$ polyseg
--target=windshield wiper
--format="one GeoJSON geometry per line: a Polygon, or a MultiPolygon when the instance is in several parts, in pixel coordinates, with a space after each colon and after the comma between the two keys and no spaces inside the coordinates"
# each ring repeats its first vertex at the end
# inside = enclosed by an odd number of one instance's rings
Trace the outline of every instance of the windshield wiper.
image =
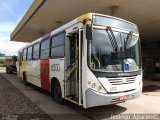
{"type": "Polygon", "coordinates": [[[118,47],[116,39],[112,30],[111,27],[107,27],[107,29],[106,30],[108,35],[111,42],[112,47],[115,52],[118,52],[118,47]]]}
{"type": "Polygon", "coordinates": [[[118,51],[119,53],[118,46],[118,45],[114,34],[111,28],[112,27],[107,27],[106,31],[109,37],[112,47],[115,52],[116,53],[112,53],[113,61],[116,63],[118,63],[119,55],[118,51]]]}
{"type": "Polygon", "coordinates": [[[128,59],[126,58],[131,57],[131,53],[126,49],[129,49],[130,48],[130,44],[132,39],[133,33],[134,32],[130,31],[127,36],[125,40],[124,38],[124,48],[125,60],[127,60],[127,62],[129,62],[131,64],[128,60],[128,59]]]}
{"type": "Polygon", "coordinates": [[[126,52],[127,47],[128,49],[130,45],[132,39],[133,33],[131,30],[124,41],[124,49],[126,52]]]}

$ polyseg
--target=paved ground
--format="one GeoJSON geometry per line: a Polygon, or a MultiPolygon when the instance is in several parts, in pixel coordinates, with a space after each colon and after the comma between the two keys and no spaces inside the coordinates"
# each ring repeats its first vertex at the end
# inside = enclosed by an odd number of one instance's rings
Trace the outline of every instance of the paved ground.
{"type": "MultiPolygon", "coordinates": [[[[38,111],[40,107],[40,109],[46,113],[48,114],[55,120],[63,119],[68,120],[87,120],[91,119],[102,120],[109,118],[111,116],[108,114],[160,114],[160,82],[155,82],[152,84],[154,82],[147,81],[145,83],[144,91],[141,97],[140,98],[116,105],[106,106],[91,108],[86,110],[77,106],[73,104],[69,103],[65,105],[60,105],[54,102],[51,97],[33,86],[24,86],[22,81],[18,79],[17,79],[16,75],[8,75],[4,73],[1,73],[0,79],[5,78],[3,80],[9,81],[8,83],[9,85],[9,82],[18,89],[22,93],[18,92],[20,94],[24,93],[23,94],[27,97],[24,98],[28,101],[28,97],[29,98],[33,106],[39,106],[38,111]]],[[[24,107],[29,107],[29,105],[28,105],[24,107]]],[[[30,107],[31,109],[35,107],[30,107]]],[[[18,104],[22,104],[20,103],[18,102],[18,104]]],[[[25,113],[25,112],[26,111],[22,112],[25,113]]]]}
{"type": "Polygon", "coordinates": [[[1,116],[0,119],[4,119],[12,115],[12,117],[15,118],[19,117],[19,118],[28,120],[29,119],[45,119],[50,120],[51,118],[47,115],[36,105],[32,102],[23,94],[15,87],[5,78],[3,74],[0,74],[0,112],[1,116]],[[15,115],[12,114],[17,114],[15,115]]]}

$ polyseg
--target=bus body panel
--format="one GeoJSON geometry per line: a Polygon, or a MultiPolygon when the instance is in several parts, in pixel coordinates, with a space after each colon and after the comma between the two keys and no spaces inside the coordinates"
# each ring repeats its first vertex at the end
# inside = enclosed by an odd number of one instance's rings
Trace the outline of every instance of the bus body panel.
{"type": "Polygon", "coordinates": [[[116,104],[121,103],[126,101],[125,99],[124,101],[119,99],[121,98],[119,97],[126,96],[128,97],[127,100],[135,99],[139,97],[140,97],[140,96],[142,92],[142,84],[141,84],[138,89],[135,90],[131,92],[124,92],[116,94],[105,94],[94,91],[91,89],[87,89],[85,93],[86,99],[86,108],[98,106],[105,105],[116,104]]]}
{"type": "MultiPolygon", "coordinates": [[[[62,96],[64,99],[64,58],[59,58],[55,59],[50,59],[50,69],[49,67],[50,74],[50,80],[53,80],[53,78],[57,79],[59,81],[61,88],[62,96]]],[[[51,81],[50,82],[51,84],[51,81]]]]}
{"type": "Polygon", "coordinates": [[[86,61],[87,61],[87,42],[86,35],[84,35],[83,37],[83,41],[82,45],[83,43],[82,47],[83,46],[82,61],[82,86],[83,100],[83,107],[86,108],[86,95],[84,94],[87,89],[87,78],[85,77],[89,76],[87,69],[88,71],[88,65],[86,61]]]}
{"type": "MultiPolygon", "coordinates": [[[[142,79],[142,75],[140,75],[136,76],[136,79],[134,83],[127,85],[128,84],[120,85],[114,85],[114,86],[109,83],[107,78],[102,77],[97,78],[89,69],[87,66],[87,63],[83,63],[85,71],[84,72],[84,79],[86,80],[83,80],[83,93],[84,91],[85,95],[83,95],[85,99],[84,98],[84,103],[83,107],[86,108],[98,106],[103,105],[115,104],[119,103],[124,102],[127,100],[135,99],[139,97],[141,97],[140,96],[142,92],[142,88],[143,84],[142,79]],[[97,89],[94,89],[101,84],[103,90],[101,91],[97,91],[97,89]],[[129,97],[125,100],[120,100],[120,97],[124,97],[122,96],[126,96],[129,97]],[[118,88],[115,90],[117,91],[107,91],[113,88],[114,87],[118,88]],[[92,89],[92,83],[96,83],[96,87],[92,89]],[[91,82],[90,84],[88,83],[91,82]]],[[[124,77],[121,78],[124,79],[124,77]]],[[[116,79],[115,77],[114,79],[116,79]]]]}
{"type": "Polygon", "coordinates": [[[41,60],[40,63],[40,74],[41,84],[41,88],[42,88],[47,91],[50,92],[50,71],[49,67],[50,69],[50,64],[49,59],[45,60],[41,60]]]}
{"type": "Polygon", "coordinates": [[[25,76],[27,81],[28,77],[28,61],[22,61],[21,74],[23,81],[24,79],[24,74],[25,76]]]}
{"type": "Polygon", "coordinates": [[[40,87],[41,87],[40,74],[40,60],[36,60],[38,61],[28,61],[28,73],[27,71],[28,75],[27,82],[32,83],[32,84],[37,86],[40,87]]]}

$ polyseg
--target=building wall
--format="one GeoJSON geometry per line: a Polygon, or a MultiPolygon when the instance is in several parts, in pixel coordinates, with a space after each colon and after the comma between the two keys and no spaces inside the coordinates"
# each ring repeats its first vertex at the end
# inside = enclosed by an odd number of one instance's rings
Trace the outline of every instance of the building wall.
{"type": "Polygon", "coordinates": [[[160,42],[149,42],[147,43],[142,43],[142,61],[144,73],[144,78],[147,79],[151,79],[160,80],[160,42]]]}

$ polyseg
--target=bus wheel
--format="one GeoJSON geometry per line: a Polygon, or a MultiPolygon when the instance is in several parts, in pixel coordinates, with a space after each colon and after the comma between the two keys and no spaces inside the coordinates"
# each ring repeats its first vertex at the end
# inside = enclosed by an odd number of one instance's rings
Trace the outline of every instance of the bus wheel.
{"type": "Polygon", "coordinates": [[[60,84],[58,80],[56,80],[53,85],[52,88],[52,95],[54,99],[54,101],[60,104],[64,103],[63,102],[61,90],[60,84]]]}

